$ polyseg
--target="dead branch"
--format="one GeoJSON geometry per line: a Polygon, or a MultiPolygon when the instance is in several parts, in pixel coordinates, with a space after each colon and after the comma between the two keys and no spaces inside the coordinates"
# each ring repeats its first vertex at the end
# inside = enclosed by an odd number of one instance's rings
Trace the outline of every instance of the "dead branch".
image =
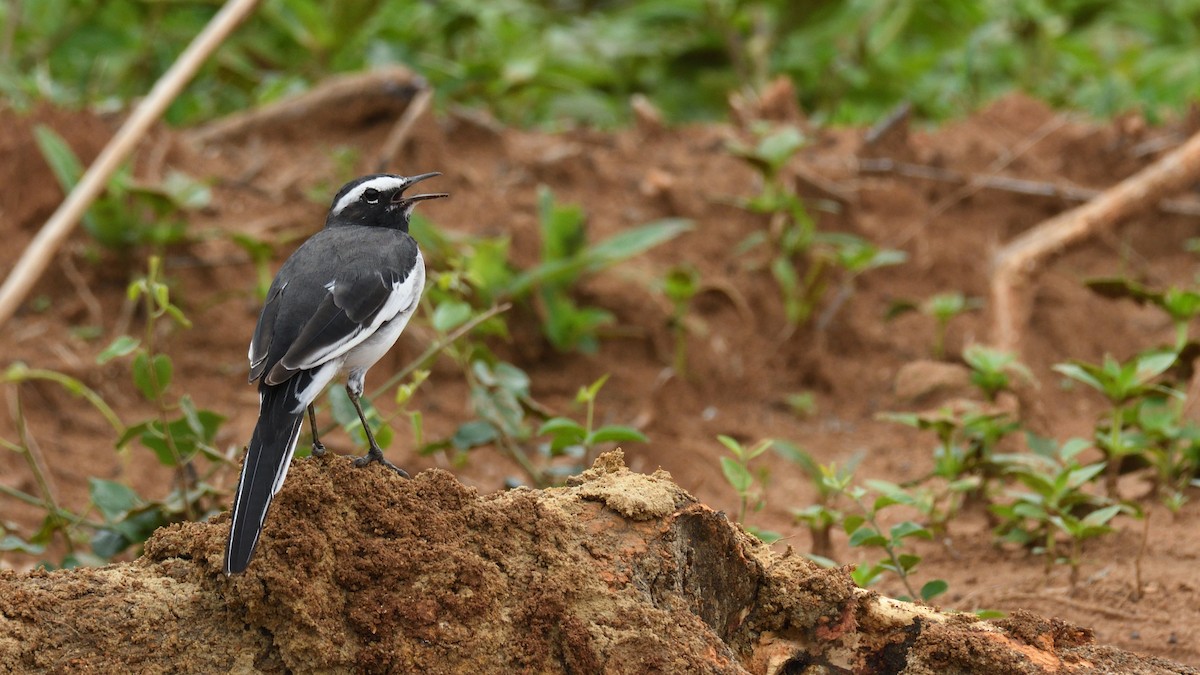
{"type": "Polygon", "coordinates": [[[85,173],[79,182],[31,242],[0,289],[0,325],[4,324],[14,313],[43,272],[50,260],[94,200],[103,190],[112,174],[127,157],[211,54],[252,11],[258,0],[229,0],[156,83],[148,95],[137,107],[85,173]]]}
{"type": "MultiPolygon", "coordinates": [[[[1104,192],[1100,190],[1051,182],[988,174],[977,174],[921,164],[901,162],[885,158],[859,160],[857,166],[859,173],[893,175],[959,185],[972,184],[984,189],[1082,203],[1094,199],[1104,192]]],[[[1187,216],[1200,216],[1200,201],[1187,199],[1162,199],[1157,204],[1157,209],[1164,213],[1187,216]]]]}
{"type": "Polygon", "coordinates": [[[1124,218],[1143,212],[1158,202],[1163,196],[1195,181],[1200,174],[1200,134],[1195,134],[1181,147],[1084,204],[1043,222],[1019,236],[998,251],[994,258],[991,285],[993,320],[992,338],[995,345],[1008,351],[1018,351],[1020,338],[1031,310],[1029,299],[1021,297],[1030,279],[1049,258],[1073,244],[1108,228],[1124,218]]]}
{"type": "Polygon", "coordinates": [[[306,92],[245,111],[235,113],[190,131],[186,136],[189,141],[201,145],[239,140],[252,134],[278,130],[301,120],[306,125],[317,124],[318,118],[333,116],[343,121],[356,115],[347,114],[347,109],[352,107],[359,112],[358,117],[370,114],[386,106],[395,105],[397,101],[407,105],[418,92],[428,89],[423,79],[400,65],[354,73],[330,78],[319,83],[306,92]]]}
{"type": "Polygon", "coordinates": [[[391,130],[376,161],[376,171],[382,172],[391,164],[409,136],[416,121],[427,111],[433,96],[432,89],[427,86],[422,86],[415,95],[412,100],[391,130]]]}

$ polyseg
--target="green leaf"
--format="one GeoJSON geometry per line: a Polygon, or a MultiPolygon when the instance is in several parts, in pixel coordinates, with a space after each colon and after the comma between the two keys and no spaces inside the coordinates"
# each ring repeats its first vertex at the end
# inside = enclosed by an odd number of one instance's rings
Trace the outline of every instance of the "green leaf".
{"type": "Polygon", "coordinates": [[[771,544],[782,538],[781,534],[773,531],[765,530],[752,526],[747,526],[746,530],[751,534],[766,544],[771,544]]]}
{"type": "Polygon", "coordinates": [[[843,530],[848,534],[849,534],[855,531],[865,522],[865,518],[863,516],[856,514],[846,515],[843,521],[843,530]]]}
{"type": "Polygon", "coordinates": [[[693,227],[692,221],[681,218],[666,218],[622,232],[587,249],[585,255],[594,267],[606,267],[618,262],[635,256],[674,238],[693,227]]]}
{"type": "Polygon", "coordinates": [[[45,552],[46,547],[44,544],[32,543],[12,534],[8,534],[0,539],[0,551],[14,551],[34,555],[40,555],[45,552]]]}
{"type": "Polygon", "coordinates": [[[1107,525],[1109,521],[1123,510],[1123,506],[1118,504],[1098,509],[1090,513],[1081,520],[1081,523],[1089,527],[1102,527],[1107,525]]]}
{"type": "Polygon", "coordinates": [[[910,537],[917,537],[925,539],[932,539],[932,533],[924,527],[912,521],[904,521],[891,527],[889,531],[891,538],[895,541],[910,537]]]}
{"type": "Polygon", "coordinates": [[[728,449],[732,453],[740,459],[743,455],[743,449],[740,443],[731,437],[726,435],[718,435],[717,437],[718,441],[728,449]]]}
{"type": "Polygon", "coordinates": [[[578,442],[582,440],[586,433],[586,429],[580,424],[568,418],[562,417],[556,417],[546,421],[537,430],[536,435],[570,436],[575,439],[573,442],[578,442]]]}
{"type": "Polygon", "coordinates": [[[881,535],[872,527],[868,525],[863,525],[857,529],[850,535],[849,542],[850,546],[856,547],[885,546],[889,541],[881,535]]]}
{"type": "Polygon", "coordinates": [[[152,360],[146,352],[141,352],[135,357],[132,367],[132,373],[135,385],[148,401],[156,401],[160,399],[171,382],[173,366],[169,357],[164,354],[155,355],[152,360]]]}
{"type": "Polygon", "coordinates": [[[753,476],[746,467],[730,457],[722,457],[720,459],[723,473],[726,479],[738,494],[744,494],[748,492],[753,482],[753,476]]]}
{"type": "Polygon", "coordinates": [[[576,397],[576,403],[586,403],[595,400],[599,390],[602,388],[609,378],[610,374],[606,373],[591,384],[585,388],[581,387],[576,397]]]}
{"type": "Polygon", "coordinates": [[[451,440],[454,447],[460,450],[466,450],[491,443],[499,436],[498,431],[491,423],[481,420],[474,420],[459,426],[451,440]]]}
{"type": "Polygon", "coordinates": [[[127,513],[138,505],[141,501],[137,494],[128,486],[111,481],[89,477],[89,491],[92,503],[100,510],[107,522],[119,521],[127,513]]]}
{"type": "Polygon", "coordinates": [[[593,431],[585,440],[584,444],[588,446],[606,442],[648,442],[646,436],[639,431],[631,427],[616,425],[609,425],[593,431]]]}
{"type": "Polygon", "coordinates": [[[1162,350],[1147,353],[1138,357],[1136,363],[1136,381],[1140,384],[1146,383],[1169,369],[1175,362],[1177,358],[1176,352],[1169,350],[1162,350]]]}
{"type": "Polygon", "coordinates": [[[947,582],[943,580],[937,579],[928,582],[921,587],[919,594],[922,600],[929,601],[947,591],[949,586],[947,582]]]}
{"type": "Polygon", "coordinates": [[[437,305],[433,315],[432,322],[434,329],[442,333],[447,333],[471,319],[472,309],[468,303],[460,301],[446,301],[437,305]]]}
{"type": "Polygon", "coordinates": [[[91,539],[91,546],[94,554],[106,560],[118,555],[132,543],[125,535],[112,528],[103,528],[95,532],[91,539]]]}
{"type": "Polygon", "coordinates": [[[865,588],[876,581],[884,569],[881,565],[859,565],[851,573],[852,580],[861,587],[865,588]]]}
{"type": "Polygon", "coordinates": [[[133,352],[140,345],[140,341],[128,335],[123,335],[118,337],[107,347],[96,356],[96,364],[102,365],[113,359],[125,356],[133,352]]]}
{"type": "Polygon", "coordinates": [[[84,170],[82,164],[66,142],[61,136],[47,126],[38,124],[34,129],[35,140],[41,153],[57,179],[64,192],[68,192],[79,182],[84,170]]]}

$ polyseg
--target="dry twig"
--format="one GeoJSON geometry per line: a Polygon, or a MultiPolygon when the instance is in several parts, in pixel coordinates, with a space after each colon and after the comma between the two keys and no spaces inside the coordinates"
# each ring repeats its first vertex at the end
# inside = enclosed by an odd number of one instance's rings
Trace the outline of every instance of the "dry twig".
{"type": "Polygon", "coordinates": [[[366,115],[376,112],[381,106],[394,105],[396,101],[410,102],[415,94],[428,89],[424,81],[407,68],[393,66],[384,68],[334,77],[321,82],[306,92],[246,111],[235,113],[191,131],[188,135],[189,141],[200,145],[240,139],[253,133],[278,129],[292,122],[302,121],[306,124],[313,124],[315,118],[330,115],[344,120],[350,107],[366,115]]]}
{"type": "Polygon", "coordinates": [[[1014,239],[995,254],[991,282],[991,305],[993,313],[992,341],[998,348],[1018,352],[1020,338],[1030,311],[1028,298],[1021,298],[1029,280],[1050,257],[1071,245],[1111,227],[1119,220],[1144,211],[1156,204],[1164,196],[1196,180],[1200,173],[1200,132],[1176,150],[1082,205],[1045,221],[1014,239]]]}
{"type": "Polygon", "coordinates": [[[390,132],[376,161],[376,171],[383,172],[391,164],[410,134],[414,124],[428,110],[433,94],[432,89],[422,82],[422,85],[390,132]]]}
{"type": "Polygon", "coordinates": [[[0,289],[0,326],[11,317],[43,272],[50,260],[90,205],[103,190],[109,178],[189,81],[208,57],[255,7],[257,0],[229,0],[154,86],[148,95],[135,109],[67,197],[31,242],[0,289]]]}

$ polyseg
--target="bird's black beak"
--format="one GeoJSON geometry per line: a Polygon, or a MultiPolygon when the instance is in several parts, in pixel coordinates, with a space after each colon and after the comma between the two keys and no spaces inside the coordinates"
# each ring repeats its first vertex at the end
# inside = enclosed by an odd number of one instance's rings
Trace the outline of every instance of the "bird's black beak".
{"type": "MultiPolygon", "coordinates": [[[[420,194],[408,196],[403,195],[403,190],[398,190],[392,199],[392,204],[398,206],[404,206],[419,201],[449,197],[448,193],[436,193],[420,194]]],[[[431,172],[410,177],[407,184],[404,189],[407,189],[418,182],[441,175],[441,172],[431,172]]]]}

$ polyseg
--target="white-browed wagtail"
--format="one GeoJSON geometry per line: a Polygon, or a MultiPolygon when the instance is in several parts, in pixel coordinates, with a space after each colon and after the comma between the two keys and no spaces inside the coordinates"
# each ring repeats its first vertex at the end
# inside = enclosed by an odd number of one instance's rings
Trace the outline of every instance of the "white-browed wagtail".
{"type": "Polygon", "coordinates": [[[393,346],[417,307],[426,277],[421,251],[408,232],[411,215],[418,201],[446,197],[443,193],[405,196],[405,190],[418,182],[441,174],[434,172],[409,177],[387,174],[368,175],[347,183],[334,198],[323,229],[311,237],[288,258],[271,285],[249,348],[250,382],[259,381],[260,414],[247,450],[235,497],[224,566],[226,575],[243,571],[252,559],[272,497],[282,488],[307,409],[312,432],[314,455],[325,451],[318,437],[313,401],[339,372],[349,372],[346,386],[370,445],[367,455],[356,460],[356,467],[378,462],[408,476],[384,458],[359,403],[367,370],[393,346]]]}

